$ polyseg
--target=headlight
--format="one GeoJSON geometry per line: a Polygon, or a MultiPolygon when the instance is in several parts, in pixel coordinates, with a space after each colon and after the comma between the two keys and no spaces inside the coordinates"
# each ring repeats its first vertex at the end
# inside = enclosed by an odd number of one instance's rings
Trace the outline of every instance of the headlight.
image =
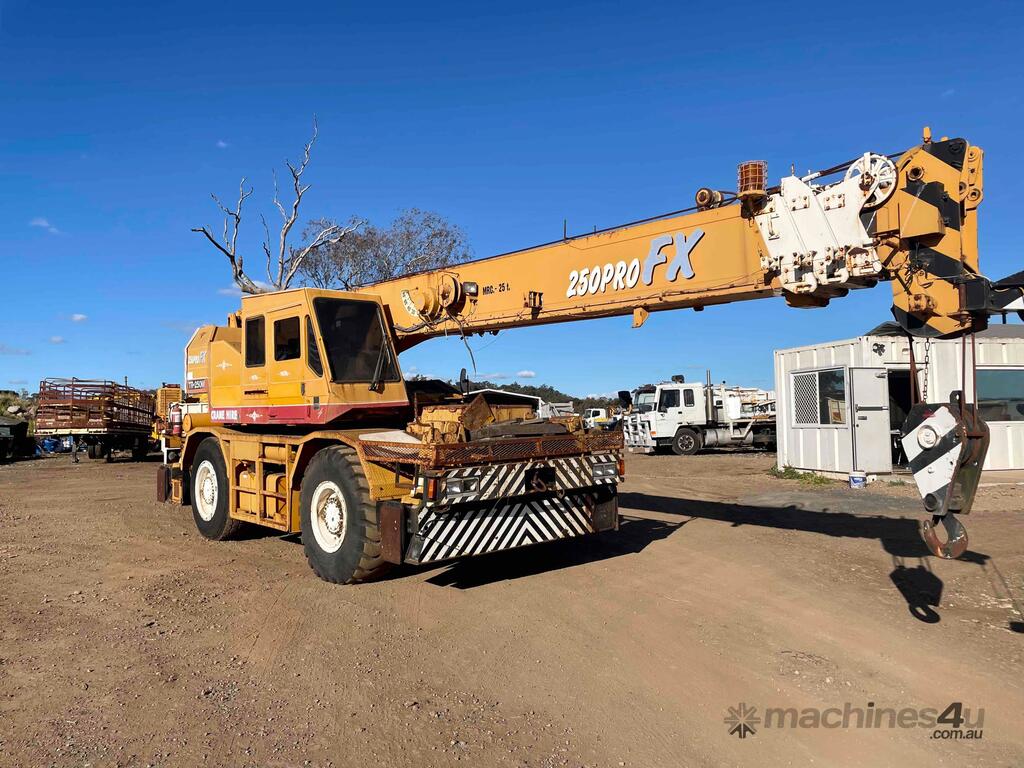
{"type": "Polygon", "coordinates": [[[617,475],[617,463],[601,463],[593,465],[593,474],[594,478],[603,478],[612,477],[617,475]]]}
{"type": "Polygon", "coordinates": [[[479,480],[476,478],[455,478],[446,480],[446,491],[447,495],[462,495],[470,493],[476,493],[479,489],[479,480]]]}

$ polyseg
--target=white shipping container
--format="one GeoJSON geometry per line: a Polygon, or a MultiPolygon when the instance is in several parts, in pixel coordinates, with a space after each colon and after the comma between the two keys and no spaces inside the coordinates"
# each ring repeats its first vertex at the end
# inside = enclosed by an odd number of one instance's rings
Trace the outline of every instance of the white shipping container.
{"type": "MultiPolygon", "coordinates": [[[[910,403],[910,348],[907,336],[874,332],[857,338],[775,351],[774,356],[777,399],[778,465],[844,476],[856,471],[882,475],[898,470],[906,460],[898,441],[898,431],[910,403]]],[[[980,415],[989,423],[991,438],[985,470],[1024,469],[1024,325],[995,325],[976,336],[973,352],[970,340],[914,340],[917,382],[924,401],[947,402],[952,391],[962,390],[971,403],[975,384],[971,372],[972,354],[977,362],[980,415]],[[967,375],[963,381],[965,356],[967,375]]]]}

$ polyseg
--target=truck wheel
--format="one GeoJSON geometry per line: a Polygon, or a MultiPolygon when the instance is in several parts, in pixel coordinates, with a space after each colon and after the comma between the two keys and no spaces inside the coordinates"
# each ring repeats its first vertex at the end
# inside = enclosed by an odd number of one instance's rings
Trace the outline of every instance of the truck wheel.
{"type": "Polygon", "coordinates": [[[671,446],[673,452],[677,455],[692,455],[697,453],[701,447],[699,435],[694,430],[687,428],[683,428],[678,431],[673,439],[671,446]]]}
{"type": "Polygon", "coordinates": [[[149,453],[149,446],[147,438],[138,438],[132,448],[132,458],[136,461],[142,461],[146,459],[149,453]]]}
{"type": "Polygon", "coordinates": [[[320,451],[312,458],[302,480],[301,493],[301,526],[304,549],[310,566],[320,578],[333,583],[349,583],[366,580],[384,572],[389,566],[381,557],[380,532],[376,505],[370,500],[369,486],[358,458],[351,448],[340,446],[331,446],[320,451]]]}
{"type": "Polygon", "coordinates": [[[223,540],[231,538],[241,526],[241,522],[229,517],[229,489],[224,458],[218,440],[213,437],[208,437],[201,442],[197,450],[191,467],[192,487],[191,499],[195,524],[201,535],[210,540],[223,540]]]}
{"type": "Polygon", "coordinates": [[[94,460],[100,458],[99,446],[96,444],[88,444],[86,448],[86,452],[89,459],[93,459],[94,460]]]}

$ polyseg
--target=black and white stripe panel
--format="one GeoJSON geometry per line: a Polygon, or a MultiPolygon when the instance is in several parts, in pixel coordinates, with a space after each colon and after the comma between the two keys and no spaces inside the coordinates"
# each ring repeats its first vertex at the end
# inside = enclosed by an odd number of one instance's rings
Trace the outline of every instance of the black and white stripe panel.
{"type": "Polygon", "coordinates": [[[516,548],[532,544],[579,536],[594,532],[590,514],[595,499],[592,494],[573,494],[560,497],[547,497],[510,503],[504,502],[476,507],[459,507],[443,512],[428,508],[423,510],[419,516],[417,537],[421,545],[414,561],[420,563],[432,562],[516,548]]]}
{"type": "Polygon", "coordinates": [[[957,431],[959,421],[948,405],[918,404],[911,410],[906,425],[910,430],[902,437],[902,444],[919,491],[930,511],[940,514],[944,513],[951,485],[961,458],[963,447],[961,436],[957,431]]]}
{"type": "Polygon", "coordinates": [[[994,302],[1001,310],[1010,311],[1024,312],[1024,296],[1019,289],[1009,289],[995,292],[994,302]]]}
{"type": "Polygon", "coordinates": [[[600,485],[611,485],[618,481],[617,473],[607,477],[594,478],[594,464],[617,463],[617,454],[607,453],[591,455],[458,468],[443,474],[445,480],[454,479],[477,478],[478,486],[474,493],[449,495],[447,491],[447,483],[443,483],[441,494],[434,504],[442,506],[453,503],[469,503],[522,495],[528,492],[526,485],[526,476],[529,471],[541,467],[553,467],[558,483],[558,490],[569,491],[600,485]]]}

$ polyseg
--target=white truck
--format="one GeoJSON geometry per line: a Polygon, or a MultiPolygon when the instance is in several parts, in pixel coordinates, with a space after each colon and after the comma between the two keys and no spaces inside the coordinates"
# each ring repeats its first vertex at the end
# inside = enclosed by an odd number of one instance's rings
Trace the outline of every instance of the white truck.
{"type": "Polygon", "coordinates": [[[710,384],[710,373],[707,383],[686,383],[683,376],[675,376],[671,382],[643,386],[633,391],[619,391],[619,399],[626,411],[622,423],[625,445],[632,452],[653,453],[662,448],[670,448],[676,455],[692,455],[704,448],[730,446],[752,446],[772,448],[776,443],[775,401],[773,392],[760,389],[710,384]]]}
{"type": "Polygon", "coordinates": [[[610,419],[606,408],[591,408],[585,410],[582,415],[584,428],[590,430],[604,427],[608,424],[610,419]]]}

